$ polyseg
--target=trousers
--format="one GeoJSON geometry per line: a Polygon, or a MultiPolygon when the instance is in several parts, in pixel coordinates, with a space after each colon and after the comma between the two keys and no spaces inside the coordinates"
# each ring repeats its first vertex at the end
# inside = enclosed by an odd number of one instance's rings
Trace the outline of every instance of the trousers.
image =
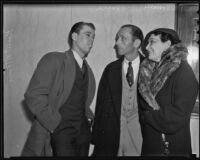
{"type": "Polygon", "coordinates": [[[56,156],[88,156],[89,152],[89,148],[91,139],[91,133],[89,124],[85,121],[82,124],[79,132],[72,127],[73,128],[67,128],[63,129],[60,131],[56,131],[55,133],[51,134],[51,143],[53,151],[53,155],[56,156]]]}

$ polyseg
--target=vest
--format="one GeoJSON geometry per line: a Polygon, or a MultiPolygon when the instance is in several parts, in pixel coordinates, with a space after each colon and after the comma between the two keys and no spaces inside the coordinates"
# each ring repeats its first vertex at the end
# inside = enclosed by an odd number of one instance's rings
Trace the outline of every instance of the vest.
{"type": "Polygon", "coordinates": [[[66,129],[69,131],[69,134],[73,134],[76,135],[79,133],[82,121],[85,121],[86,117],[85,116],[85,106],[87,93],[88,85],[88,74],[87,70],[84,77],[83,74],[77,62],[76,63],[76,74],[74,84],[72,88],[72,90],[68,98],[64,104],[60,107],[59,111],[61,115],[62,118],[60,123],[58,127],[57,126],[56,131],[66,129]]]}
{"type": "Polygon", "coordinates": [[[120,144],[119,148],[118,155],[133,156],[140,156],[141,152],[142,142],[142,137],[140,125],[139,120],[138,110],[137,97],[137,81],[135,81],[131,87],[128,84],[124,71],[122,71],[122,101],[121,110],[120,129],[120,144]]]}

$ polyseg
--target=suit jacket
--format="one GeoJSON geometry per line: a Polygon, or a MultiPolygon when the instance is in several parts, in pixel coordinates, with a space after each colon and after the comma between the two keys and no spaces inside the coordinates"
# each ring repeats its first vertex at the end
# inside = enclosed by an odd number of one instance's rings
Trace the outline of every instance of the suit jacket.
{"type": "Polygon", "coordinates": [[[191,147],[190,124],[190,114],[194,106],[198,92],[198,83],[190,66],[186,61],[182,61],[179,68],[167,79],[164,85],[158,93],[155,98],[160,107],[160,110],[152,110],[140,94],[138,94],[138,100],[143,138],[142,155],[163,155],[164,151],[163,143],[162,142],[161,133],[165,133],[166,139],[169,143],[168,147],[171,155],[185,156],[189,156],[192,152],[191,147]]]}
{"type": "MultiPolygon", "coordinates": [[[[108,64],[103,73],[99,84],[97,95],[94,123],[92,131],[92,143],[95,145],[94,148],[93,156],[116,156],[118,151],[119,146],[120,134],[120,120],[121,112],[122,90],[122,64],[124,57],[121,57],[121,58],[109,64],[108,64]]],[[[140,61],[142,61],[143,57],[141,55],[140,57],[140,61]]]]}
{"type": "MultiPolygon", "coordinates": [[[[28,138],[21,156],[42,156],[46,155],[51,156],[52,154],[50,151],[50,131],[52,131],[57,127],[61,120],[61,116],[58,110],[67,99],[72,89],[75,78],[75,60],[72,54],[71,50],[64,53],[54,52],[49,53],[42,57],[42,58],[38,64],[36,69],[32,77],[29,85],[27,90],[25,94],[25,100],[30,111],[34,114],[36,118],[32,125],[28,138]],[[46,150],[46,154],[42,152],[46,150]]],[[[88,75],[88,92],[86,102],[85,115],[86,113],[87,118],[93,118],[93,113],[89,107],[93,99],[95,91],[95,81],[93,73],[91,69],[87,63],[88,75]]]]}

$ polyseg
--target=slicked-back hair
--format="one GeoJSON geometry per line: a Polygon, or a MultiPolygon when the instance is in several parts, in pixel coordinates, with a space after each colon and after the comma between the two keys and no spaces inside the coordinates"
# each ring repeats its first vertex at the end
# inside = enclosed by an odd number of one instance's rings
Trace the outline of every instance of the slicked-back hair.
{"type": "Polygon", "coordinates": [[[72,48],[72,41],[73,43],[72,35],[74,32],[77,33],[81,32],[79,31],[84,27],[82,26],[87,26],[93,29],[94,31],[95,29],[95,27],[93,23],[90,23],[81,21],[76,23],[72,26],[72,27],[69,33],[68,38],[68,43],[70,48],[72,48]]]}
{"type": "Polygon", "coordinates": [[[130,24],[126,24],[126,25],[121,26],[121,28],[125,28],[126,27],[131,29],[132,35],[133,40],[137,39],[141,40],[141,44],[140,45],[142,44],[144,38],[142,30],[138,27],[134,25],[130,24]]]}

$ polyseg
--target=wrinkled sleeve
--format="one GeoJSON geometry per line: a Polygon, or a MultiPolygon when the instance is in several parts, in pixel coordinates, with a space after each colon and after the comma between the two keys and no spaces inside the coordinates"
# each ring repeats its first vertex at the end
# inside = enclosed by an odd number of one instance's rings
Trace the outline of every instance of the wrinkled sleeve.
{"type": "Polygon", "coordinates": [[[55,76],[56,70],[56,65],[54,57],[53,57],[48,54],[47,54],[40,60],[34,73],[31,79],[27,90],[25,94],[24,95],[26,104],[30,110],[42,125],[43,126],[48,130],[52,132],[57,126],[61,118],[59,114],[57,112],[53,112],[52,107],[48,102],[48,98],[50,91],[51,87],[52,87],[55,76]]]}

